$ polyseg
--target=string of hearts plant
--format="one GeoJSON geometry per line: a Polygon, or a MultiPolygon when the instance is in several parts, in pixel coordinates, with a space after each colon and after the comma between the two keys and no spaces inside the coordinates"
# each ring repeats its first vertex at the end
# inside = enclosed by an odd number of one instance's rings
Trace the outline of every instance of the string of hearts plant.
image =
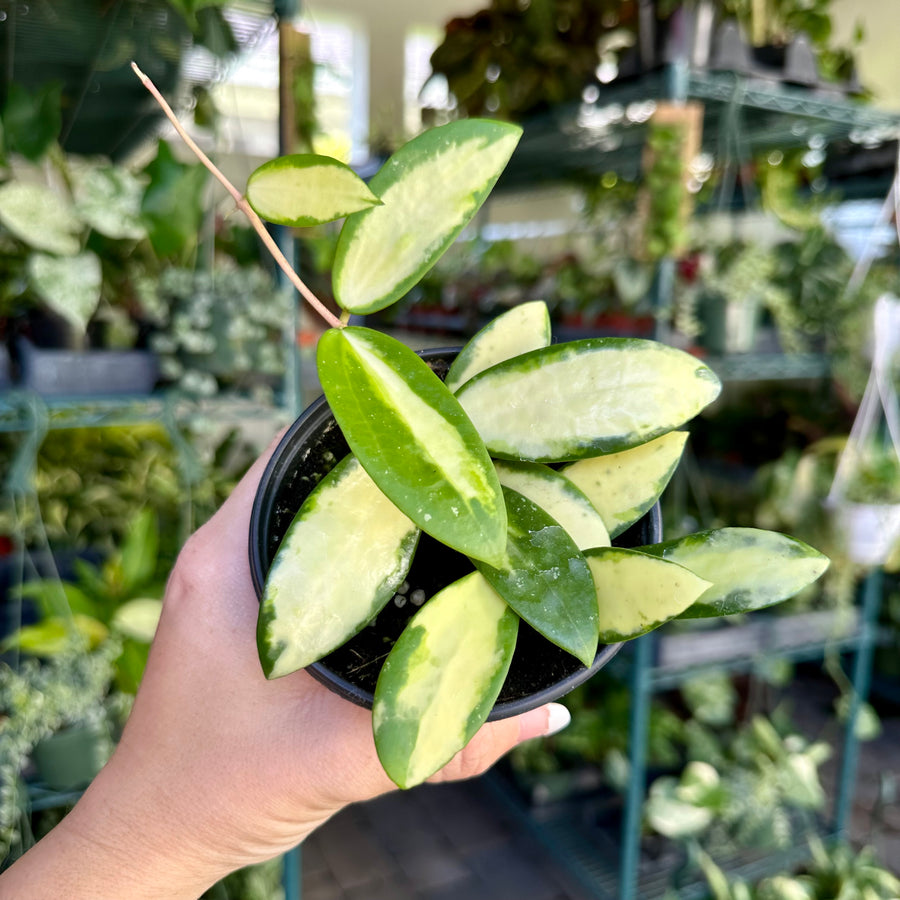
{"type": "Polygon", "coordinates": [[[724,528],[634,550],[610,546],[611,540],[647,513],[661,494],[679,461],[687,435],[679,429],[717,396],[721,386],[711,369],[687,353],[647,340],[599,338],[552,344],[547,306],[537,301],[514,308],[489,324],[460,351],[443,382],[418,355],[398,341],[367,327],[346,325],[350,315],[374,313],[401,298],[422,278],[475,215],[504,169],[520,137],[519,127],[495,121],[466,119],[428,131],[401,147],[366,185],[347,165],[318,155],[286,156],[267,162],[250,175],[245,196],[227,182],[184,132],[152,84],[138,72],[193,150],[226,187],[298,289],[330,325],[318,342],[317,367],[324,394],[351,451],[325,474],[301,504],[273,559],[261,595],[257,645],[262,667],[271,679],[307,666],[336,650],[375,619],[405,581],[423,532],[471,560],[471,571],[425,600],[387,654],[374,690],[373,725],[378,755],[388,775],[402,788],[420,783],[448,762],[486,720],[503,686],[522,621],[588,667],[601,645],[632,639],[674,618],[727,615],[762,608],[792,596],[817,578],[829,564],[824,556],[793,538],[755,529],[724,528]],[[334,295],[344,314],[340,321],[309,293],[272,241],[260,219],[295,228],[344,218],[332,274],[334,295]]]}

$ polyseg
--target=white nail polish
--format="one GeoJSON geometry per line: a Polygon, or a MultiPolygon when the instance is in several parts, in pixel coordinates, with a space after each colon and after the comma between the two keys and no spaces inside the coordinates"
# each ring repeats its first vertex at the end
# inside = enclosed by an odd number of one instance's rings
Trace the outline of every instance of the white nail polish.
{"type": "Polygon", "coordinates": [[[557,703],[551,703],[547,705],[548,713],[548,717],[546,729],[543,736],[550,736],[559,732],[569,725],[571,718],[570,712],[564,705],[557,703]]]}

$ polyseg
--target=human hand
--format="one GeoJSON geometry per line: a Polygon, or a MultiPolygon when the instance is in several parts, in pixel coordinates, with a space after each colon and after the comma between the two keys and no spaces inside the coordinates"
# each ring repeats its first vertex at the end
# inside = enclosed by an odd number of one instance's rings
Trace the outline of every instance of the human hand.
{"type": "MultiPolygon", "coordinates": [[[[284,853],[345,805],[394,789],[376,757],[369,712],[336,696],[303,671],[271,681],[265,679],[257,655],[255,637],[258,606],[249,571],[247,544],[251,504],[274,443],[249,471],[217,514],[187,542],[177,561],[167,588],[162,616],[135,705],[115,754],[64,822],[0,878],[0,896],[23,898],[50,897],[54,872],[70,898],[194,898],[230,871],[284,853]]],[[[564,707],[552,703],[517,717],[486,724],[464,750],[432,780],[454,780],[480,774],[517,743],[558,730],[569,721],[564,707]]]]}

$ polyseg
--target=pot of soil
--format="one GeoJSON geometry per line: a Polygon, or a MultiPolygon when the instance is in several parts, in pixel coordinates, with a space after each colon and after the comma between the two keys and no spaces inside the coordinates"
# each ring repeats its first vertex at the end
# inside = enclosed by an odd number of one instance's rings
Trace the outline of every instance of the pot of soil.
{"type": "MultiPolygon", "coordinates": [[[[252,579],[257,593],[261,598],[267,573],[281,541],[304,498],[350,450],[324,397],[320,397],[295,421],[278,446],[263,475],[252,509],[249,547],[252,579]]],[[[475,568],[466,557],[422,533],[406,583],[369,626],[325,658],[307,668],[311,675],[338,694],[362,707],[371,708],[375,686],[381,665],[408,621],[426,599],[475,568]]],[[[560,697],[588,679],[615,655],[622,644],[601,645],[591,666],[587,667],[522,622],[508,677],[488,720],[515,715],[560,697]]],[[[616,546],[634,547],[661,541],[661,519],[658,506],[616,539],[616,546]]],[[[439,377],[444,377],[458,350],[432,349],[419,352],[439,377]]]]}

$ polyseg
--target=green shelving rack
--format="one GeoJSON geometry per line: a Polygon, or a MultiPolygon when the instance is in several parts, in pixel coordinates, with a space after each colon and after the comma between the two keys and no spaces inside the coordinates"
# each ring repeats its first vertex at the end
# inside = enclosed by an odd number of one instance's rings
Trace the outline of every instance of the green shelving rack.
{"type": "MultiPolygon", "coordinates": [[[[732,168],[759,152],[800,147],[822,149],[837,140],[870,147],[900,137],[900,116],[871,107],[834,89],[814,90],[726,71],[697,70],[680,60],[636,78],[600,87],[597,101],[559,107],[526,124],[522,140],[500,183],[501,189],[522,190],[543,183],[582,179],[612,171],[631,180],[639,176],[647,122],[657,102],[701,101],[704,107],[703,150],[732,168]]],[[[798,661],[820,660],[828,650],[852,656],[853,696],[845,728],[833,821],[821,826],[826,837],[844,836],[853,800],[858,753],[855,725],[870,686],[881,593],[881,571],[875,568],[864,580],[855,627],[836,638],[825,637],[768,650],[755,644],[751,651],[703,666],[660,664],[660,644],[666,628],[630,642],[629,782],[625,796],[621,832],[614,837],[586,832],[583,823],[567,815],[538,821],[494,781],[499,797],[518,813],[520,819],[597,900],[631,900],[663,896],[669,884],[669,875],[640,865],[641,836],[647,772],[646,753],[651,697],[711,668],[749,672],[762,656],[798,661]]],[[[829,360],[820,354],[740,354],[708,361],[724,382],[824,378],[829,374],[829,360]]],[[[727,871],[745,878],[755,878],[801,860],[804,850],[798,848],[764,859],[745,855],[721,861],[727,871]]],[[[655,281],[657,307],[667,300],[674,276],[674,260],[662,259],[655,281]]],[[[705,884],[679,888],[679,898],[702,898],[709,894],[705,884]]]]}

